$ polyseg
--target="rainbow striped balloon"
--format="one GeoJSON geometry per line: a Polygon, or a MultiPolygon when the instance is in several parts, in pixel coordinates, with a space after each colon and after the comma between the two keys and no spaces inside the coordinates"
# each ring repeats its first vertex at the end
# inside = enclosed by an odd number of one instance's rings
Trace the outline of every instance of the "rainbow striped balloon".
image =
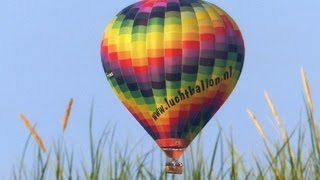
{"type": "MultiPolygon", "coordinates": [[[[143,127],[158,144],[161,148],[170,147],[182,147],[186,148],[189,144],[223,104],[231,93],[241,73],[244,61],[244,42],[240,31],[234,21],[223,10],[208,2],[197,0],[144,0],[129,6],[116,15],[106,28],[101,45],[101,54],[103,66],[109,83],[117,96],[143,127]]],[[[182,154],[173,154],[166,155],[178,157],[182,154]]]]}

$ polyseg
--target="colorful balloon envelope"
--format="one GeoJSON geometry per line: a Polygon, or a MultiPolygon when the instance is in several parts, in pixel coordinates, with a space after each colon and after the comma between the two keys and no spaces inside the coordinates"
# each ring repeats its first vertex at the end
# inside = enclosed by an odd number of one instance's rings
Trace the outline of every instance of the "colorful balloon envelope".
{"type": "Polygon", "coordinates": [[[244,61],[244,42],[239,28],[228,14],[213,4],[198,0],[143,0],[127,7],[114,17],[105,30],[101,45],[101,56],[104,69],[109,83],[115,93],[130,112],[162,149],[172,160],[166,164],[166,172],[177,173],[182,173],[182,165],[178,159],[191,142],[223,104],[234,88],[240,76],[244,61]]]}

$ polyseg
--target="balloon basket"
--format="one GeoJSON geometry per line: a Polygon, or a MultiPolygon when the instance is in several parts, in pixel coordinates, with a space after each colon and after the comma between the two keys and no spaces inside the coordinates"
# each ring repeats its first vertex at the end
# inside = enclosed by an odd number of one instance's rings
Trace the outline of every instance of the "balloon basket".
{"type": "Polygon", "coordinates": [[[166,163],[165,169],[166,173],[177,174],[182,174],[183,166],[183,164],[176,159],[171,159],[170,161],[166,163]]]}
{"type": "Polygon", "coordinates": [[[170,160],[166,163],[165,168],[166,173],[177,174],[182,174],[183,166],[183,164],[177,160],[179,159],[179,158],[183,153],[186,147],[189,145],[190,141],[189,141],[185,139],[175,138],[165,138],[163,139],[157,139],[156,141],[157,143],[165,153],[168,158],[170,158],[170,160]]]}

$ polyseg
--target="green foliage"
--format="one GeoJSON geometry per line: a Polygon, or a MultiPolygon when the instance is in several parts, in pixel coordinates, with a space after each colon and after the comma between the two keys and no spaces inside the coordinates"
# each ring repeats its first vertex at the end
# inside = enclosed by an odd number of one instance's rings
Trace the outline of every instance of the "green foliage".
{"type": "Polygon", "coordinates": [[[74,158],[75,154],[73,150],[66,146],[65,140],[63,134],[54,144],[53,149],[47,153],[38,148],[34,156],[33,166],[30,168],[25,165],[25,158],[30,142],[30,134],[28,137],[22,152],[22,156],[18,166],[13,168],[11,179],[17,180],[32,179],[54,179],[59,180],[70,179],[85,179],[89,180],[110,179],[118,179],[122,180],[129,179],[191,179],[195,180],[208,179],[230,179],[234,180],[243,179],[276,179],[280,180],[289,179],[320,179],[320,132],[314,114],[309,87],[304,74],[302,74],[304,85],[306,105],[306,114],[305,121],[301,120],[300,124],[291,132],[282,126],[275,107],[271,100],[270,96],[266,93],[266,98],[274,118],[278,125],[281,136],[279,141],[272,142],[268,139],[259,122],[252,112],[248,110],[249,115],[261,136],[264,146],[264,150],[261,154],[251,156],[251,162],[244,161],[244,157],[239,154],[235,146],[233,135],[226,135],[221,128],[213,142],[209,157],[204,156],[204,151],[200,137],[192,144],[184,154],[182,160],[184,166],[183,175],[176,175],[166,174],[163,169],[165,162],[164,155],[155,154],[160,150],[157,148],[152,148],[148,151],[137,155],[138,148],[142,146],[141,141],[132,147],[129,142],[125,143],[124,147],[118,145],[115,140],[115,133],[117,128],[107,125],[98,138],[94,137],[93,112],[93,105],[91,109],[89,120],[89,138],[90,142],[89,153],[89,160],[78,158],[74,158]],[[132,156],[132,152],[135,152],[136,156],[132,156]],[[81,164],[82,169],[76,165],[81,164]]]}

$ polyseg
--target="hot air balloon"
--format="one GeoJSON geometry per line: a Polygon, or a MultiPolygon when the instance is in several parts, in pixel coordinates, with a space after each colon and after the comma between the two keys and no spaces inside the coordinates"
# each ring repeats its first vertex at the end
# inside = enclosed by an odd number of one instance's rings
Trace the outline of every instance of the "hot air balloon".
{"type": "Polygon", "coordinates": [[[225,12],[214,4],[200,0],[143,0],[127,7],[117,14],[106,27],[101,44],[101,57],[106,77],[114,92],[130,112],[171,160],[166,163],[166,173],[182,173],[182,164],[178,160],[186,148],[224,103],[234,88],[240,76],[244,61],[244,43],[240,30],[232,18],[225,12]]]}

